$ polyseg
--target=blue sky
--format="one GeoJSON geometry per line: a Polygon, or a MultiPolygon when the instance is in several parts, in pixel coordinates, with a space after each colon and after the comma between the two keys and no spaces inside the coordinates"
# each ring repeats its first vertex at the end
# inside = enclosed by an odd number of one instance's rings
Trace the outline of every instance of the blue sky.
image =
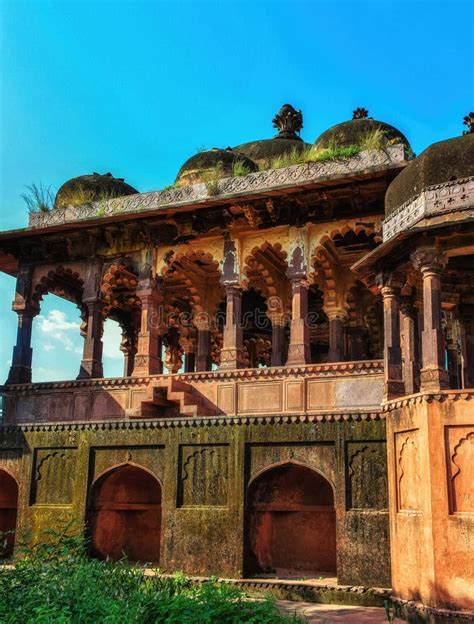
{"type": "MultiPolygon", "coordinates": [[[[229,1],[214,2],[30,1],[1,1],[0,166],[0,228],[7,229],[26,226],[27,214],[20,195],[31,182],[57,187],[68,178],[97,170],[123,177],[140,191],[158,189],[172,182],[181,164],[200,147],[225,147],[275,134],[270,121],[282,103],[290,102],[304,113],[303,139],[311,143],[327,127],[349,118],[354,107],[367,106],[371,115],[395,125],[406,134],[417,154],[432,142],[461,134],[463,116],[474,108],[473,48],[473,5],[469,2],[369,2],[229,1]]],[[[77,329],[78,317],[74,307],[48,295],[34,329],[34,380],[75,378],[83,344],[77,329]]],[[[0,275],[0,311],[1,331],[0,380],[6,377],[16,330],[16,316],[10,309],[15,280],[0,275]]],[[[117,351],[118,335],[109,322],[106,332],[106,370],[109,375],[121,374],[122,361],[117,351]]]]}

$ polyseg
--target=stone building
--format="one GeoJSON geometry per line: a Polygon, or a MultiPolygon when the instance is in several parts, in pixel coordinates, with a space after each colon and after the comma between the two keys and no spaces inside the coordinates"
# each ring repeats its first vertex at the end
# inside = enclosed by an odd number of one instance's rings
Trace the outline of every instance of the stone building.
{"type": "Polygon", "coordinates": [[[162,569],[237,577],[259,576],[336,577],[339,585],[388,587],[410,618],[469,620],[465,611],[474,610],[474,173],[474,114],[465,118],[465,135],[431,145],[416,159],[405,136],[392,126],[369,118],[365,108],[354,111],[353,119],[330,128],[311,145],[301,140],[302,113],[285,104],[272,122],[279,132],[274,138],[197,153],[182,165],[175,185],[161,191],[141,193],[111,174],[79,176],[60,187],[53,209],[31,214],[28,228],[0,233],[0,269],[17,278],[13,310],[18,314],[18,332],[9,377],[3,388],[4,414],[0,452],[0,529],[17,531],[7,538],[5,555],[12,553],[16,534],[58,526],[73,519],[87,527],[92,555],[156,562],[162,569]],[[31,326],[48,292],[74,302],[81,312],[84,352],[77,380],[32,384],[31,326]],[[122,327],[123,378],[103,378],[102,329],[106,318],[115,319],[122,327]]]}

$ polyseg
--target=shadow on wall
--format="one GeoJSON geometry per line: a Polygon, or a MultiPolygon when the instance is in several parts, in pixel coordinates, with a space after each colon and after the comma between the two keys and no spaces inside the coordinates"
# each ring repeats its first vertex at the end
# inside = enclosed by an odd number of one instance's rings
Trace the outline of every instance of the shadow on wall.
{"type": "Polygon", "coordinates": [[[156,477],[145,469],[128,463],[110,470],[97,478],[91,488],[89,501],[88,522],[91,540],[90,554],[99,558],[121,559],[125,555],[131,562],[147,562],[158,564],[160,559],[162,488],[156,477]]]}
{"type": "Polygon", "coordinates": [[[328,480],[314,470],[301,465],[288,463],[264,471],[250,483],[247,497],[245,574],[274,573],[279,576],[291,575],[306,576],[319,576],[323,573],[330,573],[334,576],[336,572],[336,520],[333,489],[328,480]]]}

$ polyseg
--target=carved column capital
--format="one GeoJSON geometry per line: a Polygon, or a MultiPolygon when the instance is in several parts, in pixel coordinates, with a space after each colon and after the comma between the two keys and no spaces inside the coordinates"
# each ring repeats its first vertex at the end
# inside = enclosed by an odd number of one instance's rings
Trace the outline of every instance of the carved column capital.
{"type": "Polygon", "coordinates": [[[338,320],[345,323],[347,316],[347,309],[340,307],[324,307],[324,311],[330,322],[334,320],[338,320]]]}
{"type": "Polygon", "coordinates": [[[445,252],[434,247],[420,247],[411,254],[411,259],[413,266],[423,274],[428,273],[440,273],[446,264],[446,256],[445,252]]]}

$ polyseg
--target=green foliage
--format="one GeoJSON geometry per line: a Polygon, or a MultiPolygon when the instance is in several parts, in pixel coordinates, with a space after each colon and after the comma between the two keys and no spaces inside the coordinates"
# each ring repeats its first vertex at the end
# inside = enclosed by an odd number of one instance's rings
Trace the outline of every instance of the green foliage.
{"type": "Polygon", "coordinates": [[[217,166],[202,173],[201,177],[206,187],[209,196],[215,196],[219,194],[219,181],[224,175],[224,171],[223,167],[220,162],[217,166]]]}
{"type": "Polygon", "coordinates": [[[180,187],[180,183],[179,181],[175,181],[175,182],[166,186],[165,186],[163,190],[168,190],[178,188],[180,187]]]}
{"type": "Polygon", "coordinates": [[[250,171],[248,167],[242,161],[236,160],[233,165],[232,170],[232,176],[237,177],[244,176],[250,173],[250,171]]]}
{"type": "Polygon", "coordinates": [[[384,606],[386,618],[387,622],[390,624],[394,623],[396,620],[400,615],[399,611],[398,606],[395,602],[395,604],[391,604],[390,601],[386,600],[385,602],[384,600],[384,606]]]}
{"type": "Polygon", "coordinates": [[[78,206],[89,205],[96,202],[106,201],[115,198],[116,194],[113,192],[104,190],[99,193],[92,189],[85,188],[82,186],[78,186],[68,192],[62,192],[62,204],[73,206],[78,206]]]}
{"type": "Polygon", "coordinates": [[[277,157],[266,164],[265,169],[276,169],[293,165],[302,164],[312,162],[320,162],[345,158],[349,158],[359,153],[362,147],[355,145],[344,147],[337,147],[333,146],[323,149],[312,146],[302,149],[293,149],[277,157]]]}
{"type": "Polygon", "coordinates": [[[41,182],[39,185],[33,184],[26,186],[27,192],[21,194],[21,197],[24,201],[30,214],[38,212],[48,212],[52,209],[54,202],[54,197],[50,187],[44,187],[41,182]]]}
{"type": "Polygon", "coordinates": [[[203,583],[194,583],[181,573],[168,576],[148,572],[142,567],[129,565],[125,559],[116,563],[87,558],[84,540],[70,526],[60,533],[50,531],[31,547],[24,547],[14,567],[0,568],[0,623],[5,624],[110,624],[211,624],[215,623],[238,624],[298,624],[301,620],[280,615],[271,600],[255,601],[248,599],[238,587],[219,582],[215,577],[203,583]]]}
{"type": "Polygon", "coordinates": [[[360,143],[361,150],[379,150],[384,148],[387,144],[387,140],[385,135],[385,131],[380,128],[376,128],[366,134],[363,138],[360,143]]]}

